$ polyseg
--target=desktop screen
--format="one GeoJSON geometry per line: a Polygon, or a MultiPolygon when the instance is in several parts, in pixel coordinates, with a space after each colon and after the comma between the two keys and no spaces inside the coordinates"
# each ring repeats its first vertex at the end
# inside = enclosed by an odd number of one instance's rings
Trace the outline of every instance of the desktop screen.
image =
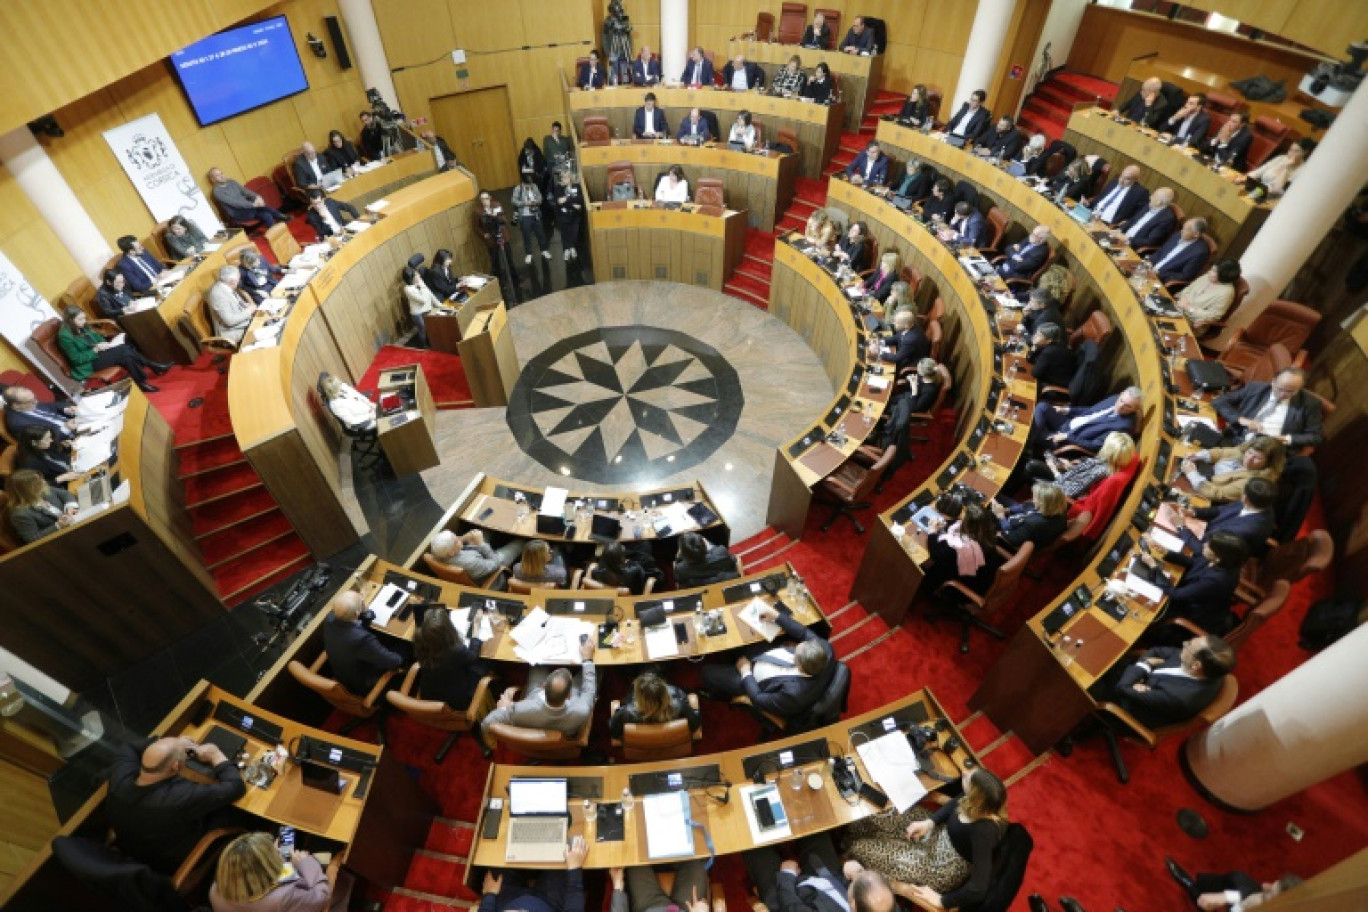
{"type": "Polygon", "coordinates": [[[201,125],[209,125],[308,89],[308,84],[286,17],[280,16],[215,34],[171,55],[171,62],[201,125]]]}

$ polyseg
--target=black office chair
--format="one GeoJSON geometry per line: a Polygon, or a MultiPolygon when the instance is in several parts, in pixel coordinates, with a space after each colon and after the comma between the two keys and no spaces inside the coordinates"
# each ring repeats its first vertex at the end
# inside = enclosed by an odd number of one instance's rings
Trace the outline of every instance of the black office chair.
{"type": "MultiPolygon", "coordinates": [[[[383,451],[379,449],[378,434],[378,426],[375,422],[360,428],[350,426],[335,415],[333,415],[342,433],[353,441],[353,452],[359,468],[366,468],[376,464],[383,456],[383,451]]],[[[332,414],[328,404],[328,398],[323,389],[323,382],[332,376],[327,372],[321,372],[315,386],[322,408],[332,414]]]]}
{"type": "Polygon", "coordinates": [[[715,112],[705,109],[700,112],[702,117],[708,125],[710,133],[714,141],[720,143],[725,144],[727,140],[727,135],[721,132],[720,127],[719,120],[715,112]]]}
{"type": "Polygon", "coordinates": [[[807,732],[836,722],[847,707],[851,680],[848,665],[835,660],[823,694],[806,711],[787,719],[755,708],[747,696],[742,695],[733,699],[730,705],[746,707],[756,718],[767,735],[779,734],[792,735],[807,732]]]}

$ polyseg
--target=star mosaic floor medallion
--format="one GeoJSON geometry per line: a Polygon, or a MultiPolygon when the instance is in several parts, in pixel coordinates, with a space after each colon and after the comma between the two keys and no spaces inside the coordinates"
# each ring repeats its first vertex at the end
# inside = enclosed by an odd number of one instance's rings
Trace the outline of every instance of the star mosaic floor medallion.
{"type": "Polygon", "coordinates": [[[599,328],[561,341],[527,362],[513,391],[507,413],[509,426],[522,449],[549,470],[595,483],[651,482],[701,463],[732,435],[745,403],[737,373],[714,349],[681,332],[641,326],[599,328]]]}

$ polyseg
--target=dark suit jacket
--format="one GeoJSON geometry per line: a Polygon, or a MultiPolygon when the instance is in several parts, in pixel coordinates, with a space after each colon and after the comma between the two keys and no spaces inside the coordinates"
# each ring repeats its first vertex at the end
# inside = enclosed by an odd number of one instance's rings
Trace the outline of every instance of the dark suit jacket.
{"type": "Polygon", "coordinates": [[[1048,242],[1034,244],[1027,239],[1007,247],[1006,258],[999,266],[999,272],[1005,278],[1029,278],[1044,264],[1049,252],[1048,242]]]}
{"type": "Polygon", "coordinates": [[[1034,543],[1038,549],[1048,545],[1060,536],[1067,529],[1068,519],[1066,514],[1048,517],[1040,513],[1032,503],[1013,505],[1008,511],[1008,515],[999,522],[1002,538],[1014,548],[1019,548],[1028,541],[1034,543]]]}
{"type": "Polygon", "coordinates": [[[434,267],[429,267],[423,270],[422,277],[425,283],[435,296],[442,300],[450,299],[459,290],[459,277],[451,273],[448,268],[445,272],[434,267]]]}
{"type": "Polygon", "coordinates": [[[814,24],[808,24],[799,42],[802,47],[827,50],[832,49],[833,34],[829,25],[824,24],[819,32],[815,31],[814,24]]]}
{"type": "Polygon", "coordinates": [[[866,171],[869,166],[869,159],[866,151],[862,150],[846,169],[847,178],[856,174],[864,178],[866,185],[881,186],[886,183],[889,158],[886,154],[881,153],[877,161],[873,162],[872,171],[866,179],[866,171]]]}
{"type": "Polygon", "coordinates": [[[125,309],[133,304],[133,299],[126,289],[121,292],[116,292],[101,283],[96,293],[96,303],[101,313],[105,316],[112,319],[122,314],[125,309]]]}
{"type": "MultiPolygon", "coordinates": [[[[1108,434],[1119,431],[1134,435],[1136,429],[1138,416],[1113,414],[1096,420],[1067,432],[1067,443],[1094,451],[1100,448],[1108,434]]],[[[1068,409],[1067,420],[1094,414],[1112,409],[1119,398],[1119,394],[1109,397],[1089,407],[1076,407],[1068,409]]]]}
{"type": "Polygon", "coordinates": [[[882,361],[895,363],[898,372],[907,367],[915,367],[920,360],[930,355],[930,341],[921,327],[914,323],[912,327],[901,333],[894,333],[890,338],[891,350],[883,352],[882,361]]]}
{"type": "MultiPolygon", "coordinates": [[[[1148,207],[1149,191],[1137,182],[1127,187],[1110,223],[1117,224],[1127,221],[1143,212],[1148,207]]],[[[1094,214],[1098,215],[1103,204],[1119,185],[1119,179],[1114,179],[1105,186],[1103,190],[1092,199],[1091,204],[1094,210],[1094,214]]]]}
{"type": "Polygon", "coordinates": [[[742,687],[756,709],[784,718],[796,716],[808,709],[824,692],[835,667],[835,653],[830,643],[788,616],[780,614],[777,622],[786,636],[800,643],[811,640],[820,644],[827,656],[827,666],[823,674],[812,678],[789,675],[770,678],[762,683],[749,675],[742,678],[742,687]]]}
{"type": "Polygon", "coordinates": [[[480,680],[489,670],[488,664],[480,659],[481,640],[469,639],[465,644],[448,652],[441,662],[432,667],[421,667],[419,682],[419,689],[422,699],[442,701],[456,711],[465,710],[469,705],[480,680]]]}
{"type": "Polygon", "coordinates": [[[126,254],[122,255],[117,262],[117,267],[120,273],[124,275],[127,289],[133,293],[144,293],[150,291],[153,287],[153,280],[141,269],[134,263],[139,260],[151,270],[153,275],[159,274],[165,267],[149,252],[145,250],[141,258],[126,254]]]}
{"type": "Polygon", "coordinates": [[[897,116],[897,120],[909,122],[916,126],[920,126],[931,117],[929,101],[923,100],[914,102],[909,98],[897,116]]]}
{"type": "Polygon", "coordinates": [[[686,85],[698,84],[699,85],[710,86],[714,84],[714,69],[711,61],[705,57],[697,62],[691,60],[687,61],[685,69],[681,76],[681,82],[686,85]],[[694,78],[696,68],[698,68],[698,77],[694,78]]]}
{"type": "Polygon", "coordinates": [[[677,587],[684,588],[707,585],[739,577],[736,567],[736,560],[723,545],[711,545],[701,563],[693,564],[682,561],[675,561],[675,578],[677,587]]]}
{"type": "MultiPolygon", "coordinates": [[[[360,217],[357,209],[348,203],[329,198],[325,200],[325,205],[340,227],[360,217]]],[[[332,231],[320,215],[310,208],[306,217],[307,222],[315,231],[320,239],[331,235],[332,231]]]]}
{"type": "Polygon", "coordinates": [[[1032,365],[1032,376],[1038,380],[1040,384],[1045,385],[1068,387],[1072,379],[1076,364],[1074,353],[1065,344],[1052,344],[1040,349],[1033,349],[1028,355],[1028,360],[1032,365]]]}
{"type": "MultiPolygon", "coordinates": [[[[1178,225],[1172,207],[1166,206],[1151,216],[1135,235],[1129,239],[1133,248],[1160,246],[1172,233],[1178,225]]],[[[1124,222],[1118,223],[1116,227],[1127,232],[1149,214],[1152,210],[1147,207],[1124,222]]]]}
{"type": "Polygon", "coordinates": [[[324,621],[324,644],[332,677],[357,696],[366,696],[385,672],[400,667],[403,661],[400,655],[385,647],[376,635],[357,622],[339,621],[334,614],[324,621]]]}
{"type": "Polygon", "coordinates": [[[661,59],[654,55],[650,61],[644,61],[639,57],[632,62],[632,81],[634,85],[654,85],[660,83],[662,79],[661,59]]]}
{"type": "Polygon", "coordinates": [[[897,195],[906,197],[913,202],[919,202],[930,196],[938,175],[933,169],[929,172],[924,173],[919,170],[909,171],[896,191],[897,195]]]}
{"type": "Polygon", "coordinates": [[[591,69],[590,63],[580,64],[576,84],[578,88],[601,88],[605,85],[606,71],[602,66],[591,69]]]}
{"type": "Polygon", "coordinates": [[[1165,96],[1161,93],[1157,95],[1152,105],[1147,109],[1143,96],[1138,93],[1127,101],[1119,110],[1127,118],[1143,125],[1157,129],[1168,116],[1170,112],[1169,106],[1165,96]]]}
{"type": "Polygon", "coordinates": [[[688,116],[684,117],[679,126],[676,138],[681,140],[692,135],[697,135],[702,137],[700,141],[706,142],[712,139],[711,133],[706,118],[700,115],[699,121],[695,125],[688,116]]]}
{"type": "Polygon", "coordinates": [[[1057,306],[1051,305],[1037,311],[1023,311],[1022,324],[1028,337],[1033,334],[1039,326],[1053,323],[1062,327],[1063,323],[1062,314],[1057,306]]]}
{"type": "Polygon", "coordinates": [[[807,98],[818,104],[825,104],[830,101],[833,83],[830,78],[818,81],[814,78],[809,78],[799,94],[803,98],[807,98]]]}
{"type": "MultiPolygon", "coordinates": [[[[56,531],[57,516],[46,510],[34,508],[15,508],[11,510],[8,519],[12,529],[22,543],[30,543],[56,531]]],[[[53,507],[60,513],[67,504],[74,502],[75,498],[63,488],[49,487],[44,497],[47,503],[53,507]]]]}
{"type": "Polygon", "coordinates": [[[361,129],[360,142],[361,151],[366,158],[373,161],[381,158],[383,154],[384,142],[384,130],[373,121],[372,126],[361,129]]]}
{"type": "MultiPolygon", "coordinates": [[[[1237,390],[1220,395],[1213,403],[1218,415],[1228,424],[1226,436],[1233,439],[1244,439],[1245,429],[1237,424],[1239,418],[1253,418],[1266,406],[1272,385],[1267,382],[1251,382],[1237,390]]],[[[1282,434],[1290,436],[1292,448],[1320,446],[1324,441],[1322,426],[1322,410],[1320,400],[1304,390],[1290,398],[1282,434]]]]}
{"type": "Polygon", "coordinates": [[[37,402],[32,410],[24,411],[16,411],[7,407],[4,410],[5,425],[10,434],[17,439],[19,435],[25,427],[38,426],[51,431],[54,436],[54,443],[70,440],[73,434],[64,424],[71,419],[64,412],[66,404],[59,402],[37,402]]]}
{"type": "Polygon", "coordinates": [[[866,288],[866,296],[882,301],[886,300],[893,283],[899,280],[898,274],[894,272],[883,274],[876,272],[869,277],[869,282],[866,288]]]}
{"type": "Polygon", "coordinates": [[[960,217],[956,216],[950,220],[950,227],[956,231],[957,237],[967,244],[976,245],[983,233],[986,223],[986,217],[978,210],[974,208],[963,221],[957,224],[954,220],[960,217]]]}
{"type": "Polygon", "coordinates": [[[1252,144],[1253,135],[1250,127],[1244,126],[1232,137],[1226,146],[1218,146],[1216,136],[1210,137],[1207,142],[1206,151],[1220,161],[1236,171],[1247,171],[1247,156],[1252,144]]]}
{"type": "Polygon", "coordinates": [[[781,870],[775,877],[775,890],[778,900],[778,908],[772,912],[845,912],[845,908],[838,904],[824,891],[806,883],[812,877],[824,878],[841,897],[848,897],[849,885],[840,871],[833,871],[824,866],[814,869],[810,859],[801,859],[802,872],[800,876],[781,870]]]}
{"type": "Polygon", "coordinates": [[[1233,619],[1231,609],[1239,579],[1239,571],[1210,563],[1199,554],[1194,558],[1191,566],[1176,584],[1160,582],[1160,587],[1168,593],[1166,617],[1188,619],[1210,633],[1223,636],[1231,627],[1233,619]]]}
{"type": "Polygon", "coordinates": [[[967,115],[969,119],[963,133],[969,143],[975,145],[979,143],[983,137],[993,130],[994,119],[991,113],[986,108],[981,106],[970,115],[968,102],[962,104],[960,108],[946,126],[945,130],[947,134],[953,133],[967,115]]]}
{"type": "MultiPolygon", "coordinates": [[[[295,160],[292,167],[293,176],[296,186],[303,190],[313,186],[321,186],[319,178],[315,177],[307,159],[301,154],[295,160]]],[[[324,174],[330,170],[330,165],[324,155],[318,155],[316,161],[319,171],[324,174]]]]}
{"type": "MultiPolygon", "coordinates": [[[[646,128],[646,110],[644,106],[637,109],[634,116],[633,133],[635,138],[642,138],[646,128]]],[[[663,136],[669,136],[669,127],[664,110],[658,107],[654,110],[655,132],[663,136]]]]}
{"type": "Polygon", "coordinates": [[[443,166],[442,171],[448,171],[456,167],[459,163],[459,159],[451,149],[445,140],[442,137],[434,136],[434,145],[441,151],[443,158],[443,166]]]}
{"type": "Polygon", "coordinates": [[[360,163],[360,156],[354,144],[344,138],[343,145],[340,149],[329,145],[321,155],[327,160],[327,166],[323,170],[340,170],[344,168],[354,166],[360,163]]]}
{"type": "MultiPolygon", "coordinates": [[[[1144,725],[1153,728],[1188,720],[1203,710],[1215,699],[1221,688],[1221,680],[1197,679],[1182,675],[1154,674],[1147,664],[1135,663],[1125,669],[1115,688],[1114,700],[1144,725]],[[1131,689],[1136,682],[1144,682],[1150,689],[1141,694],[1131,689]]],[[[1177,647],[1154,647],[1146,653],[1145,658],[1156,657],[1165,660],[1161,668],[1179,668],[1181,649],[1177,647]]]]}
{"type": "MultiPolygon", "coordinates": [[[[759,65],[748,61],[745,66],[746,81],[748,89],[764,88],[765,83],[765,73],[759,65]]],[[[727,89],[732,88],[732,81],[735,74],[734,63],[729,60],[722,70],[722,86],[727,89]]]]}
{"type": "Polygon", "coordinates": [[[856,47],[860,53],[873,53],[875,44],[874,30],[866,25],[862,33],[858,35],[854,32],[853,28],[848,31],[838,50],[844,51],[848,47],[856,47]]]}
{"type": "Polygon", "coordinates": [[[1175,146],[1192,146],[1200,148],[1204,142],[1210,128],[1210,116],[1203,110],[1199,110],[1193,117],[1187,134],[1182,141],[1176,141],[1177,133],[1181,129],[1183,121],[1171,119],[1177,116],[1176,112],[1164,121],[1161,127],[1162,131],[1173,134],[1175,138],[1175,146]]]}
{"type": "MultiPolygon", "coordinates": [[[[1192,281],[1205,271],[1210,254],[1210,250],[1204,240],[1198,238],[1158,271],[1158,277],[1162,282],[1179,281],[1192,281]]],[[[1147,255],[1147,259],[1154,264],[1159,264],[1177,247],[1181,239],[1181,231],[1175,231],[1161,247],[1147,255]]]]}
{"type": "Polygon", "coordinates": [[[981,137],[978,144],[990,149],[990,154],[1004,160],[1013,159],[1019,154],[1025,144],[1025,136],[1014,127],[1002,134],[995,129],[990,130],[981,137]]]}
{"type": "Polygon", "coordinates": [[[864,240],[851,241],[848,237],[842,237],[839,242],[840,249],[846,252],[850,269],[855,272],[862,272],[870,267],[871,250],[868,243],[864,240]]]}
{"type": "Polygon", "coordinates": [[[1275,533],[1275,521],[1272,511],[1258,511],[1242,515],[1243,505],[1239,501],[1218,506],[1214,506],[1193,510],[1194,517],[1207,522],[1203,537],[1199,540],[1195,534],[1185,527],[1180,535],[1196,554],[1200,552],[1202,542],[1210,539],[1213,533],[1223,531],[1238,536],[1249,545],[1251,556],[1262,558],[1268,552],[1268,540],[1275,533]]]}

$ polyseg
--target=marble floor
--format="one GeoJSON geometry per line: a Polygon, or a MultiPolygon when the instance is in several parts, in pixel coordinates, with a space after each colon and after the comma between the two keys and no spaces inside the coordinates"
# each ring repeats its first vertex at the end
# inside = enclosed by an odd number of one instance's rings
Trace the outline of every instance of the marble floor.
{"type": "Polygon", "coordinates": [[[616,282],[568,289],[511,309],[510,320],[522,374],[508,408],[440,411],[435,435],[442,464],[420,476],[435,503],[446,509],[478,472],[528,485],[560,485],[586,491],[636,491],[697,480],[702,483],[739,541],[763,528],[776,446],[811,424],[829,403],[833,390],[816,356],[797,333],[766,313],[720,293],[672,283],[616,282]]]}

